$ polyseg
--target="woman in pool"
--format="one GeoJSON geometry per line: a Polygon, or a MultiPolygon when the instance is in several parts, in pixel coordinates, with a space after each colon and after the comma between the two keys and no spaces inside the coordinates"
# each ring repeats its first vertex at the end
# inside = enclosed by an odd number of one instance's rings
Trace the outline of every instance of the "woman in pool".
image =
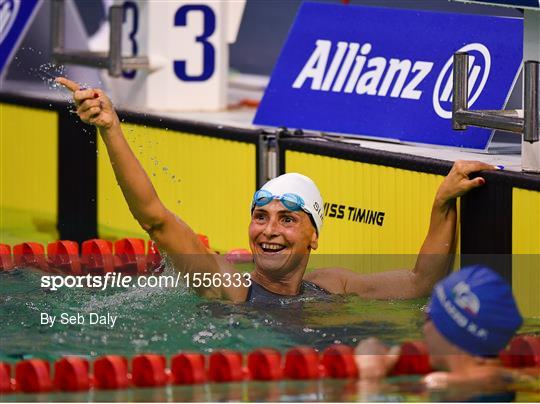
{"type": "MultiPolygon", "coordinates": [[[[521,325],[522,320],[510,287],[499,275],[490,269],[480,266],[473,266],[461,270],[452,274],[435,285],[427,311],[427,316],[423,331],[430,356],[431,367],[440,371],[425,375],[424,382],[432,388],[447,387],[455,384],[461,387],[487,385],[496,389],[521,376],[515,371],[503,368],[498,359],[499,352],[504,349],[521,325]]],[[[396,363],[399,356],[399,347],[388,348],[374,337],[360,342],[356,349],[356,360],[362,379],[379,379],[385,377],[396,363]]]]}
{"type": "MultiPolygon", "coordinates": [[[[310,252],[318,247],[318,236],[321,231],[324,205],[316,185],[308,178],[299,174],[286,174],[268,182],[254,195],[249,233],[250,247],[254,257],[255,269],[251,275],[252,285],[200,288],[196,291],[203,296],[227,299],[236,302],[271,302],[286,296],[354,293],[366,298],[388,299],[393,298],[414,298],[429,295],[434,284],[446,274],[450,267],[456,227],[456,198],[486,182],[480,177],[469,179],[469,174],[482,170],[491,170],[496,167],[480,162],[457,161],[437,191],[432,210],[430,226],[413,271],[402,270],[366,275],[340,268],[319,269],[304,276],[310,252]]],[[[199,273],[230,277],[237,273],[234,267],[223,258],[206,249],[190,227],[162,204],[148,177],[125,140],[118,117],[108,97],[100,89],[81,89],[78,83],[59,77],[56,81],[71,90],[78,108],[77,112],[82,121],[96,126],[106,146],[116,178],[134,217],[160,248],[170,256],[176,268],[183,273],[199,273]]]]}

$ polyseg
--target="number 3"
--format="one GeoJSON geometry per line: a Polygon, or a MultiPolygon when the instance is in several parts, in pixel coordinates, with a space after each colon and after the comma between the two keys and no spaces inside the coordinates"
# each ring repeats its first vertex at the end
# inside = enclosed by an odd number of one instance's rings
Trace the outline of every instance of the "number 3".
{"type": "Polygon", "coordinates": [[[216,25],[216,20],[215,15],[212,9],[205,5],[187,5],[179,8],[176,12],[174,22],[175,26],[186,26],[187,22],[187,14],[194,11],[203,13],[204,27],[203,33],[195,38],[196,42],[201,44],[203,48],[203,70],[201,74],[193,76],[187,74],[186,69],[186,60],[180,60],[174,61],[174,70],[177,77],[183,81],[206,81],[213,75],[215,67],[215,50],[211,43],[208,42],[208,38],[214,33],[216,25]]]}
{"type": "MultiPolygon", "coordinates": [[[[137,6],[134,2],[130,1],[126,1],[123,6],[123,23],[126,23],[127,19],[128,11],[131,10],[132,14],[132,29],[128,37],[129,42],[131,42],[131,54],[135,57],[138,53],[138,46],[136,38],[138,31],[138,10],[137,6]]],[[[132,79],[136,76],[137,70],[132,70],[126,71],[125,69],[122,73],[123,77],[127,79],[132,79]]]]}

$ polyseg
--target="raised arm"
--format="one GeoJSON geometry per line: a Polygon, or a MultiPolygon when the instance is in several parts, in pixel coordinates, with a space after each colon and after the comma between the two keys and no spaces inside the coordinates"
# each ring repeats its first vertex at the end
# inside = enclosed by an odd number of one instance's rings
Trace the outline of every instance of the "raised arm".
{"type": "MultiPolygon", "coordinates": [[[[81,89],[77,83],[64,78],[58,78],[57,81],[73,92],[74,99],[78,107],[77,112],[82,121],[97,127],[106,147],[116,179],[120,187],[131,212],[141,226],[157,244],[172,260],[178,270],[184,273],[207,273],[236,272],[233,267],[213,254],[205,247],[191,228],[163,205],[146,173],[129,146],[123,134],[118,117],[108,97],[100,89],[81,89]]],[[[232,300],[242,300],[244,290],[215,288],[210,287],[196,290],[206,296],[218,297],[223,296],[232,300]]]]}
{"type": "Polygon", "coordinates": [[[449,273],[455,254],[455,241],[457,218],[457,209],[456,205],[457,199],[466,193],[485,184],[485,178],[479,177],[470,180],[469,175],[474,172],[485,170],[493,170],[497,167],[478,161],[465,161],[457,160],[438,190],[433,204],[428,232],[419,253],[409,284],[412,297],[419,297],[428,296],[432,291],[433,285],[449,273]]]}
{"type": "Polygon", "coordinates": [[[455,237],[457,218],[456,199],[467,192],[484,184],[485,180],[481,176],[470,180],[469,175],[473,172],[496,169],[491,165],[476,161],[456,161],[449,173],[440,186],[434,200],[428,232],[419,253],[415,266],[412,270],[397,270],[371,274],[359,274],[347,269],[333,268],[314,271],[305,277],[334,293],[355,293],[363,297],[376,299],[409,298],[415,298],[427,296],[431,293],[434,284],[447,274],[451,266],[455,249],[455,237]]]}

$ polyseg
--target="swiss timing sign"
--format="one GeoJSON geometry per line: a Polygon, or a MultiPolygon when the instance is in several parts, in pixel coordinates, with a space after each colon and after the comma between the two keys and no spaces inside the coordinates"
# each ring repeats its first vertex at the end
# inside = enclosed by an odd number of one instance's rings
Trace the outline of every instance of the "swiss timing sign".
{"type": "Polygon", "coordinates": [[[487,148],[492,133],[489,129],[471,128],[464,132],[452,131],[451,126],[452,94],[452,59],[455,52],[469,52],[469,76],[470,106],[474,109],[499,109],[503,107],[519,71],[522,58],[523,24],[521,19],[338,5],[315,3],[303,3],[279,59],[254,120],[257,125],[283,126],[328,132],[394,139],[402,141],[479,149],[487,148]]]}

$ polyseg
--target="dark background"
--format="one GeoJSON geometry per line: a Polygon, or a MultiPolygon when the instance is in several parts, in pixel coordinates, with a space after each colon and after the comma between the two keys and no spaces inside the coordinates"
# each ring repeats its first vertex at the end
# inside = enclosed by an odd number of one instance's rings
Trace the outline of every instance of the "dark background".
{"type": "MultiPolygon", "coordinates": [[[[293,21],[301,0],[247,0],[237,42],[230,46],[230,65],[232,69],[245,73],[265,75],[270,75],[293,21]]],[[[25,51],[16,53],[18,64],[12,63],[7,73],[7,79],[27,81],[40,81],[39,77],[28,74],[27,70],[33,66],[38,66],[49,61],[49,38],[50,18],[49,1],[45,0],[21,45],[25,49],[39,49],[42,53],[25,51]]],[[[446,0],[350,0],[349,5],[360,5],[463,13],[522,17],[521,11],[508,8],[458,3],[446,0]]],[[[100,0],[74,0],[88,35],[94,34],[99,27],[100,22],[106,17],[106,9],[100,0]]],[[[341,3],[341,0],[320,0],[318,2],[341,3]]]]}

